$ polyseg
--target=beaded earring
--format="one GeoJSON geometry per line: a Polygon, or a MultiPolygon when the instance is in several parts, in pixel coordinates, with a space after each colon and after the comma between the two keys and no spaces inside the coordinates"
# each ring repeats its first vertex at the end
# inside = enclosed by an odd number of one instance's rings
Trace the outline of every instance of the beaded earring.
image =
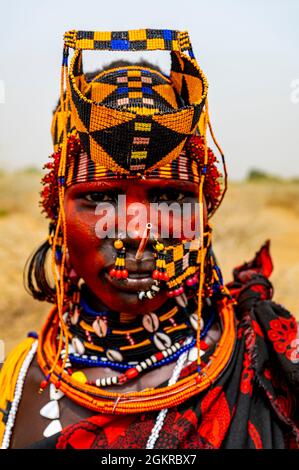
{"type": "Polygon", "coordinates": [[[157,252],[156,257],[156,267],[152,274],[153,279],[161,281],[167,281],[169,280],[169,276],[166,271],[166,251],[163,243],[159,242],[157,242],[154,248],[155,248],[156,252],[157,252]]]}
{"type": "Polygon", "coordinates": [[[116,255],[115,266],[109,272],[110,277],[120,279],[127,279],[128,277],[128,272],[126,268],[125,270],[125,256],[126,250],[123,244],[122,240],[118,239],[114,242],[114,249],[115,247],[117,253],[116,255]]]}
{"type": "Polygon", "coordinates": [[[155,256],[156,258],[155,268],[152,274],[152,278],[154,279],[154,282],[150,289],[146,291],[139,291],[138,296],[139,300],[148,299],[152,299],[160,290],[160,282],[163,281],[167,282],[169,280],[169,276],[166,270],[166,252],[163,242],[156,241],[154,248],[156,252],[155,256]]]}

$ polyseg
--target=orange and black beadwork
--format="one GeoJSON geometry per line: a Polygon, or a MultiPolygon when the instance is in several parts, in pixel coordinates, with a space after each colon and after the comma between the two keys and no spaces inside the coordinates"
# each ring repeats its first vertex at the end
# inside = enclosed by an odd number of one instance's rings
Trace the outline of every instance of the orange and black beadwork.
{"type": "MultiPolygon", "coordinates": [[[[205,231],[204,218],[204,197],[209,198],[208,211],[210,216],[220,204],[226,189],[226,173],[224,156],[215,139],[210,123],[207,98],[207,81],[194,56],[188,33],[166,29],[162,30],[144,29],[116,32],[68,31],[64,37],[63,60],[61,70],[61,83],[60,102],[54,114],[52,129],[55,155],[53,165],[49,165],[49,172],[44,179],[43,206],[55,226],[51,248],[53,255],[61,239],[61,262],[57,265],[52,255],[52,268],[55,284],[57,310],[55,314],[60,327],[59,340],[54,350],[48,351],[51,362],[45,365],[39,353],[39,362],[48,379],[55,383],[63,377],[68,354],[68,336],[63,320],[65,297],[65,270],[67,247],[67,229],[64,208],[64,195],[69,185],[85,181],[90,177],[146,178],[158,172],[159,177],[185,179],[193,178],[198,183],[199,221],[199,239],[192,240],[190,246],[168,247],[174,253],[166,253],[166,270],[169,276],[168,287],[175,290],[186,280],[194,281],[194,273],[199,270],[197,295],[198,299],[198,325],[200,321],[205,283],[205,262],[210,242],[210,230],[205,231]],[[136,51],[157,50],[169,50],[171,55],[171,69],[169,78],[153,70],[134,66],[105,71],[89,80],[83,71],[82,58],[84,50],[136,51]],[[224,167],[224,191],[220,189],[219,174],[214,164],[216,159],[207,144],[207,134],[208,128],[220,153],[224,167]],[[175,255],[180,263],[186,261],[186,269],[177,271],[175,255]],[[62,365],[58,364],[62,347],[66,350],[62,365]],[[70,49],[74,50],[69,66],[68,59],[70,49]]],[[[186,386],[191,396],[203,389],[205,378],[201,375],[200,358],[198,354],[198,371],[186,384],[179,380],[175,387],[182,394],[181,386],[186,386]]],[[[165,405],[172,405],[168,399],[169,388],[158,390],[162,394],[157,407],[156,396],[151,409],[158,409],[165,405]]],[[[225,366],[226,359],[219,348],[220,367],[225,366]]],[[[196,335],[197,350],[200,351],[200,328],[196,335]]],[[[76,384],[70,383],[69,395],[74,395],[76,384]]],[[[86,397],[91,389],[84,385],[84,403],[86,397]]],[[[147,393],[140,392],[140,403],[147,393]]],[[[225,314],[231,315],[224,305],[225,314]]],[[[42,340],[38,351],[42,353],[42,340]]],[[[127,412],[130,406],[124,406],[127,412]]],[[[102,403],[98,410],[103,410],[102,403]]]]}

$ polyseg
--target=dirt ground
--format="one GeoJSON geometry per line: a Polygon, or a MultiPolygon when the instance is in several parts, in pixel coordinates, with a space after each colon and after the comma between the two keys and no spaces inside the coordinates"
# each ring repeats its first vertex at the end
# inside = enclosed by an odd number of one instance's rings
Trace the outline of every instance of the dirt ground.
{"type": "MultiPolygon", "coordinates": [[[[254,183],[231,183],[223,205],[212,220],[214,228],[214,247],[226,281],[231,280],[231,271],[234,266],[251,259],[254,254],[267,239],[271,239],[271,251],[274,262],[274,272],[271,279],[275,289],[275,300],[284,305],[299,319],[299,302],[298,291],[299,267],[299,183],[273,182],[256,182],[254,183]]],[[[0,301],[0,339],[4,340],[6,354],[30,331],[39,329],[45,318],[50,306],[32,299],[23,286],[23,267],[30,253],[45,239],[47,232],[47,223],[41,215],[38,205],[40,175],[37,173],[23,172],[18,174],[0,175],[0,286],[2,294],[0,301]]]]}

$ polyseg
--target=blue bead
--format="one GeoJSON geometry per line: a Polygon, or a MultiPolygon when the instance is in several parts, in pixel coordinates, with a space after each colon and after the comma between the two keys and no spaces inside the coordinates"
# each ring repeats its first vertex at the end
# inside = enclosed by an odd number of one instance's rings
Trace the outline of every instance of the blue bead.
{"type": "Polygon", "coordinates": [[[95,317],[100,316],[107,315],[108,312],[106,311],[97,311],[89,307],[89,306],[81,294],[80,303],[80,304],[84,311],[89,315],[95,317]]]}
{"type": "Polygon", "coordinates": [[[153,90],[151,88],[147,87],[142,87],[142,93],[153,94],[153,90]]]}
{"type": "Polygon", "coordinates": [[[172,38],[172,31],[170,30],[165,29],[167,30],[163,30],[163,38],[166,40],[171,40],[172,38]]]}
{"type": "MultiPolygon", "coordinates": [[[[99,360],[97,361],[74,356],[70,353],[70,360],[74,363],[79,363],[83,365],[90,365],[100,367],[104,367],[111,366],[113,369],[122,371],[128,369],[132,367],[132,365],[126,364],[115,363],[110,361],[103,361],[99,360]]],[[[150,369],[156,368],[174,361],[178,357],[184,352],[192,348],[196,342],[195,337],[190,344],[182,347],[177,351],[170,356],[159,361],[155,363],[148,367],[150,369]]]]}
{"type": "Polygon", "coordinates": [[[129,41],[125,39],[115,39],[111,40],[111,49],[116,50],[128,50],[129,48],[129,41]]]}
{"type": "Polygon", "coordinates": [[[117,93],[119,94],[123,94],[127,95],[129,90],[128,87],[120,87],[117,89],[117,93]]]}
{"type": "Polygon", "coordinates": [[[38,336],[37,332],[31,331],[32,332],[28,332],[27,337],[30,337],[36,339],[38,338],[38,336]]]}

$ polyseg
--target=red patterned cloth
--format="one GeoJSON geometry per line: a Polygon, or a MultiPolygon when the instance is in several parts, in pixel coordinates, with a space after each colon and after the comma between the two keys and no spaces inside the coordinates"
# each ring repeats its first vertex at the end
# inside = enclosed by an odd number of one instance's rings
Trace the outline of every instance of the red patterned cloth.
{"type": "MultiPolygon", "coordinates": [[[[169,410],[155,447],[161,449],[240,448],[259,449],[282,448],[299,448],[299,408],[295,398],[299,396],[299,355],[296,348],[297,325],[290,313],[281,306],[271,301],[272,287],[267,278],[271,273],[272,266],[267,242],[256,255],[253,261],[234,269],[234,281],[228,286],[238,301],[236,308],[237,326],[237,340],[235,349],[229,365],[224,372],[208,390],[176,407],[169,410]]],[[[115,449],[144,448],[154,425],[158,412],[152,412],[138,415],[119,416],[109,415],[96,415],[67,427],[60,433],[47,440],[42,441],[37,447],[47,447],[85,449],[115,449]]],[[[184,369],[184,374],[191,371],[184,369]]]]}

